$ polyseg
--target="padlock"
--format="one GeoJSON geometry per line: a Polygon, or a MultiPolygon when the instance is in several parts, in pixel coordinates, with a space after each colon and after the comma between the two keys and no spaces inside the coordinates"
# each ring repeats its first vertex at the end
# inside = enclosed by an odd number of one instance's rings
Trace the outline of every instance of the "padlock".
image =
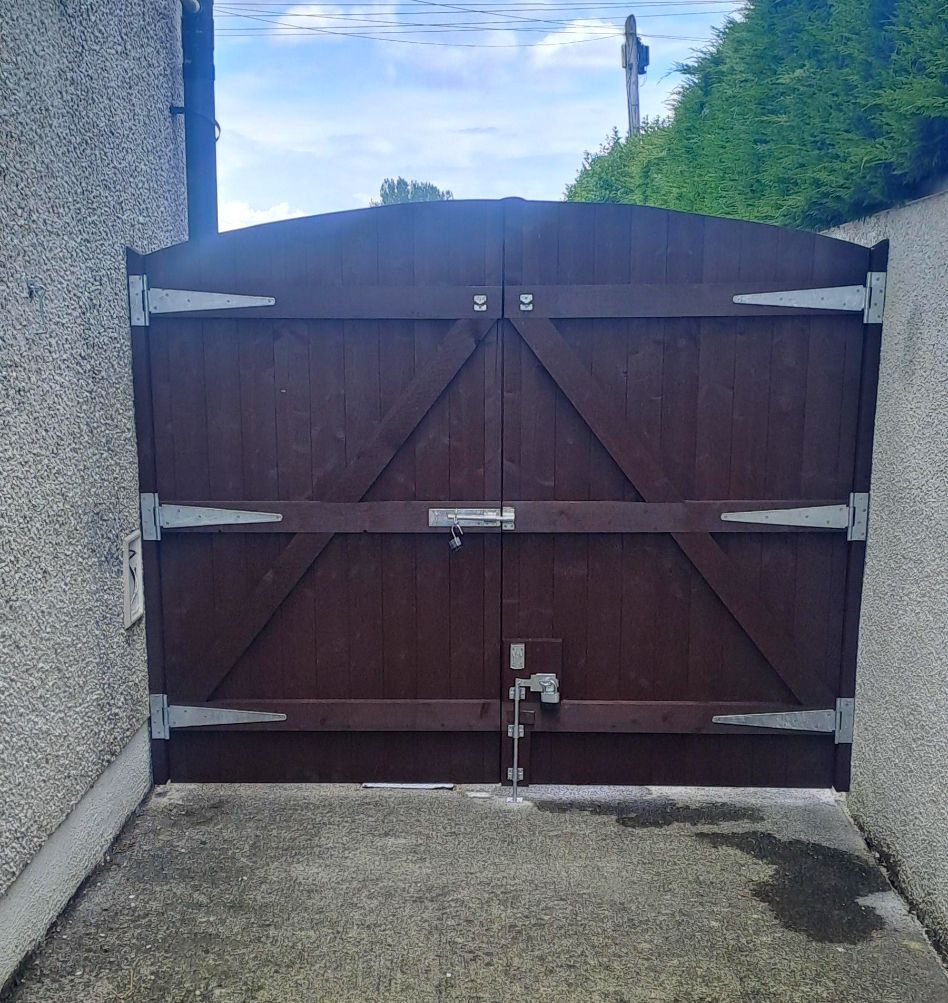
{"type": "Polygon", "coordinates": [[[449,541],[448,542],[450,551],[455,552],[461,549],[463,532],[459,524],[456,521],[451,528],[449,541]]]}

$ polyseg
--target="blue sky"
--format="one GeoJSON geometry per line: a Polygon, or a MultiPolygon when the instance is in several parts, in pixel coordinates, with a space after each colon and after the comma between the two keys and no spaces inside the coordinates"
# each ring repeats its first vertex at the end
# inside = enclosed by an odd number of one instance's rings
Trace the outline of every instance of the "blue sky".
{"type": "Polygon", "coordinates": [[[651,65],[640,90],[643,114],[665,114],[668,98],[680,79],[673,71],[739,4],[739,0],[646,0],[628,7],[588,0],[517,0],[439,4],[426,0],[389,2],[285,4],[253,0],[216,0],[217,115],[223,130],[218,146],[221,226],[227,229],[286,217],[366,206],[386,176],[404,175],[450,188],[458,198],[517,196],[558,200],[580,166],[583,150],[596,148],[613,127],[626,128],[625,91],[618,33],[626,13],[636,13],[640,33],[651,49],[651,65]]]}

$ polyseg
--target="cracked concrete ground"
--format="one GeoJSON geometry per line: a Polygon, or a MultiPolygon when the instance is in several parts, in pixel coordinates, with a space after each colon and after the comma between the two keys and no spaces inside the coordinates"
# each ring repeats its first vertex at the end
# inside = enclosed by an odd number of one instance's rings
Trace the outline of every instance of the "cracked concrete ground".
{"type": "Polygon", "coordinates": [[[459,788],[453,791],[363,790],[353,786],[171,786],[157,789],[121,835],[109,860],[93,877],[26,968],[8,1003],[227,1003],[309,1001],[581,1001],[699,1003],[775,1001],[874,1003],[948,1003],[948,978],[916,922],[885,880],[838,801],[825,792],[531,788],[523,806],[508,805],[500,788],[459,788]]]}

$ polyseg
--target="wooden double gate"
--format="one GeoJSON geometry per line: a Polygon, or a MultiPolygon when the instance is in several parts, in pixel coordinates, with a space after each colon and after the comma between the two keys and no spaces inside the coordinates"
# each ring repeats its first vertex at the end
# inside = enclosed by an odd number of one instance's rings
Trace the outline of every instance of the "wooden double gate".
{"type": "Polygon", "coordinates": [[[880,328],[864,318],[860,293],[884,253],[807,233],[633,206],[504,201],[393,206],[275,223],[129,258],[151,680],[158,725],[153,747],[157,777],[196,781],[497,781],[510,767],[513,678],[555,672],[559,704],[525,698],[520,756],[525,782],[848,786],[847,714],[851,706],[864,545],[859,539],[868,482],[880,328]],[[452,532],[428,523],[433,508],[508,510],[505,525],[452,532]],[[264,712],[281,719],[208,725],[210,712],[264,712]],[[762,713],[785,715],[750,727],[713,718],[762,713]],[[812,290],[766,301],[735,303],[735,295],[812,290]],[[754,513],[804,508],[789,519],[754,513]],[[245,295],[272,297],[273,303],[248,307],[245,295]],[[251,511],[271,521],[234,522],[251,511]]]}

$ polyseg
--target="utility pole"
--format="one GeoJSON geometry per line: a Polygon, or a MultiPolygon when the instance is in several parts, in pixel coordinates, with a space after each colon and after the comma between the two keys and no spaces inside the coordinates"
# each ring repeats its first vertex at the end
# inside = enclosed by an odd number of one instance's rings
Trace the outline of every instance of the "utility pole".
{"type": "Polygon", "coordinates": [[[637,34],[635,15],[630,14],[625,21],[625,31],[622,49],[622,64],[625,70],[628,111],[629,136],[640,134],[641,130],[639,96],[639,77],[645,74],[649,61],[649,48],[643,45],[637,34]]]}

